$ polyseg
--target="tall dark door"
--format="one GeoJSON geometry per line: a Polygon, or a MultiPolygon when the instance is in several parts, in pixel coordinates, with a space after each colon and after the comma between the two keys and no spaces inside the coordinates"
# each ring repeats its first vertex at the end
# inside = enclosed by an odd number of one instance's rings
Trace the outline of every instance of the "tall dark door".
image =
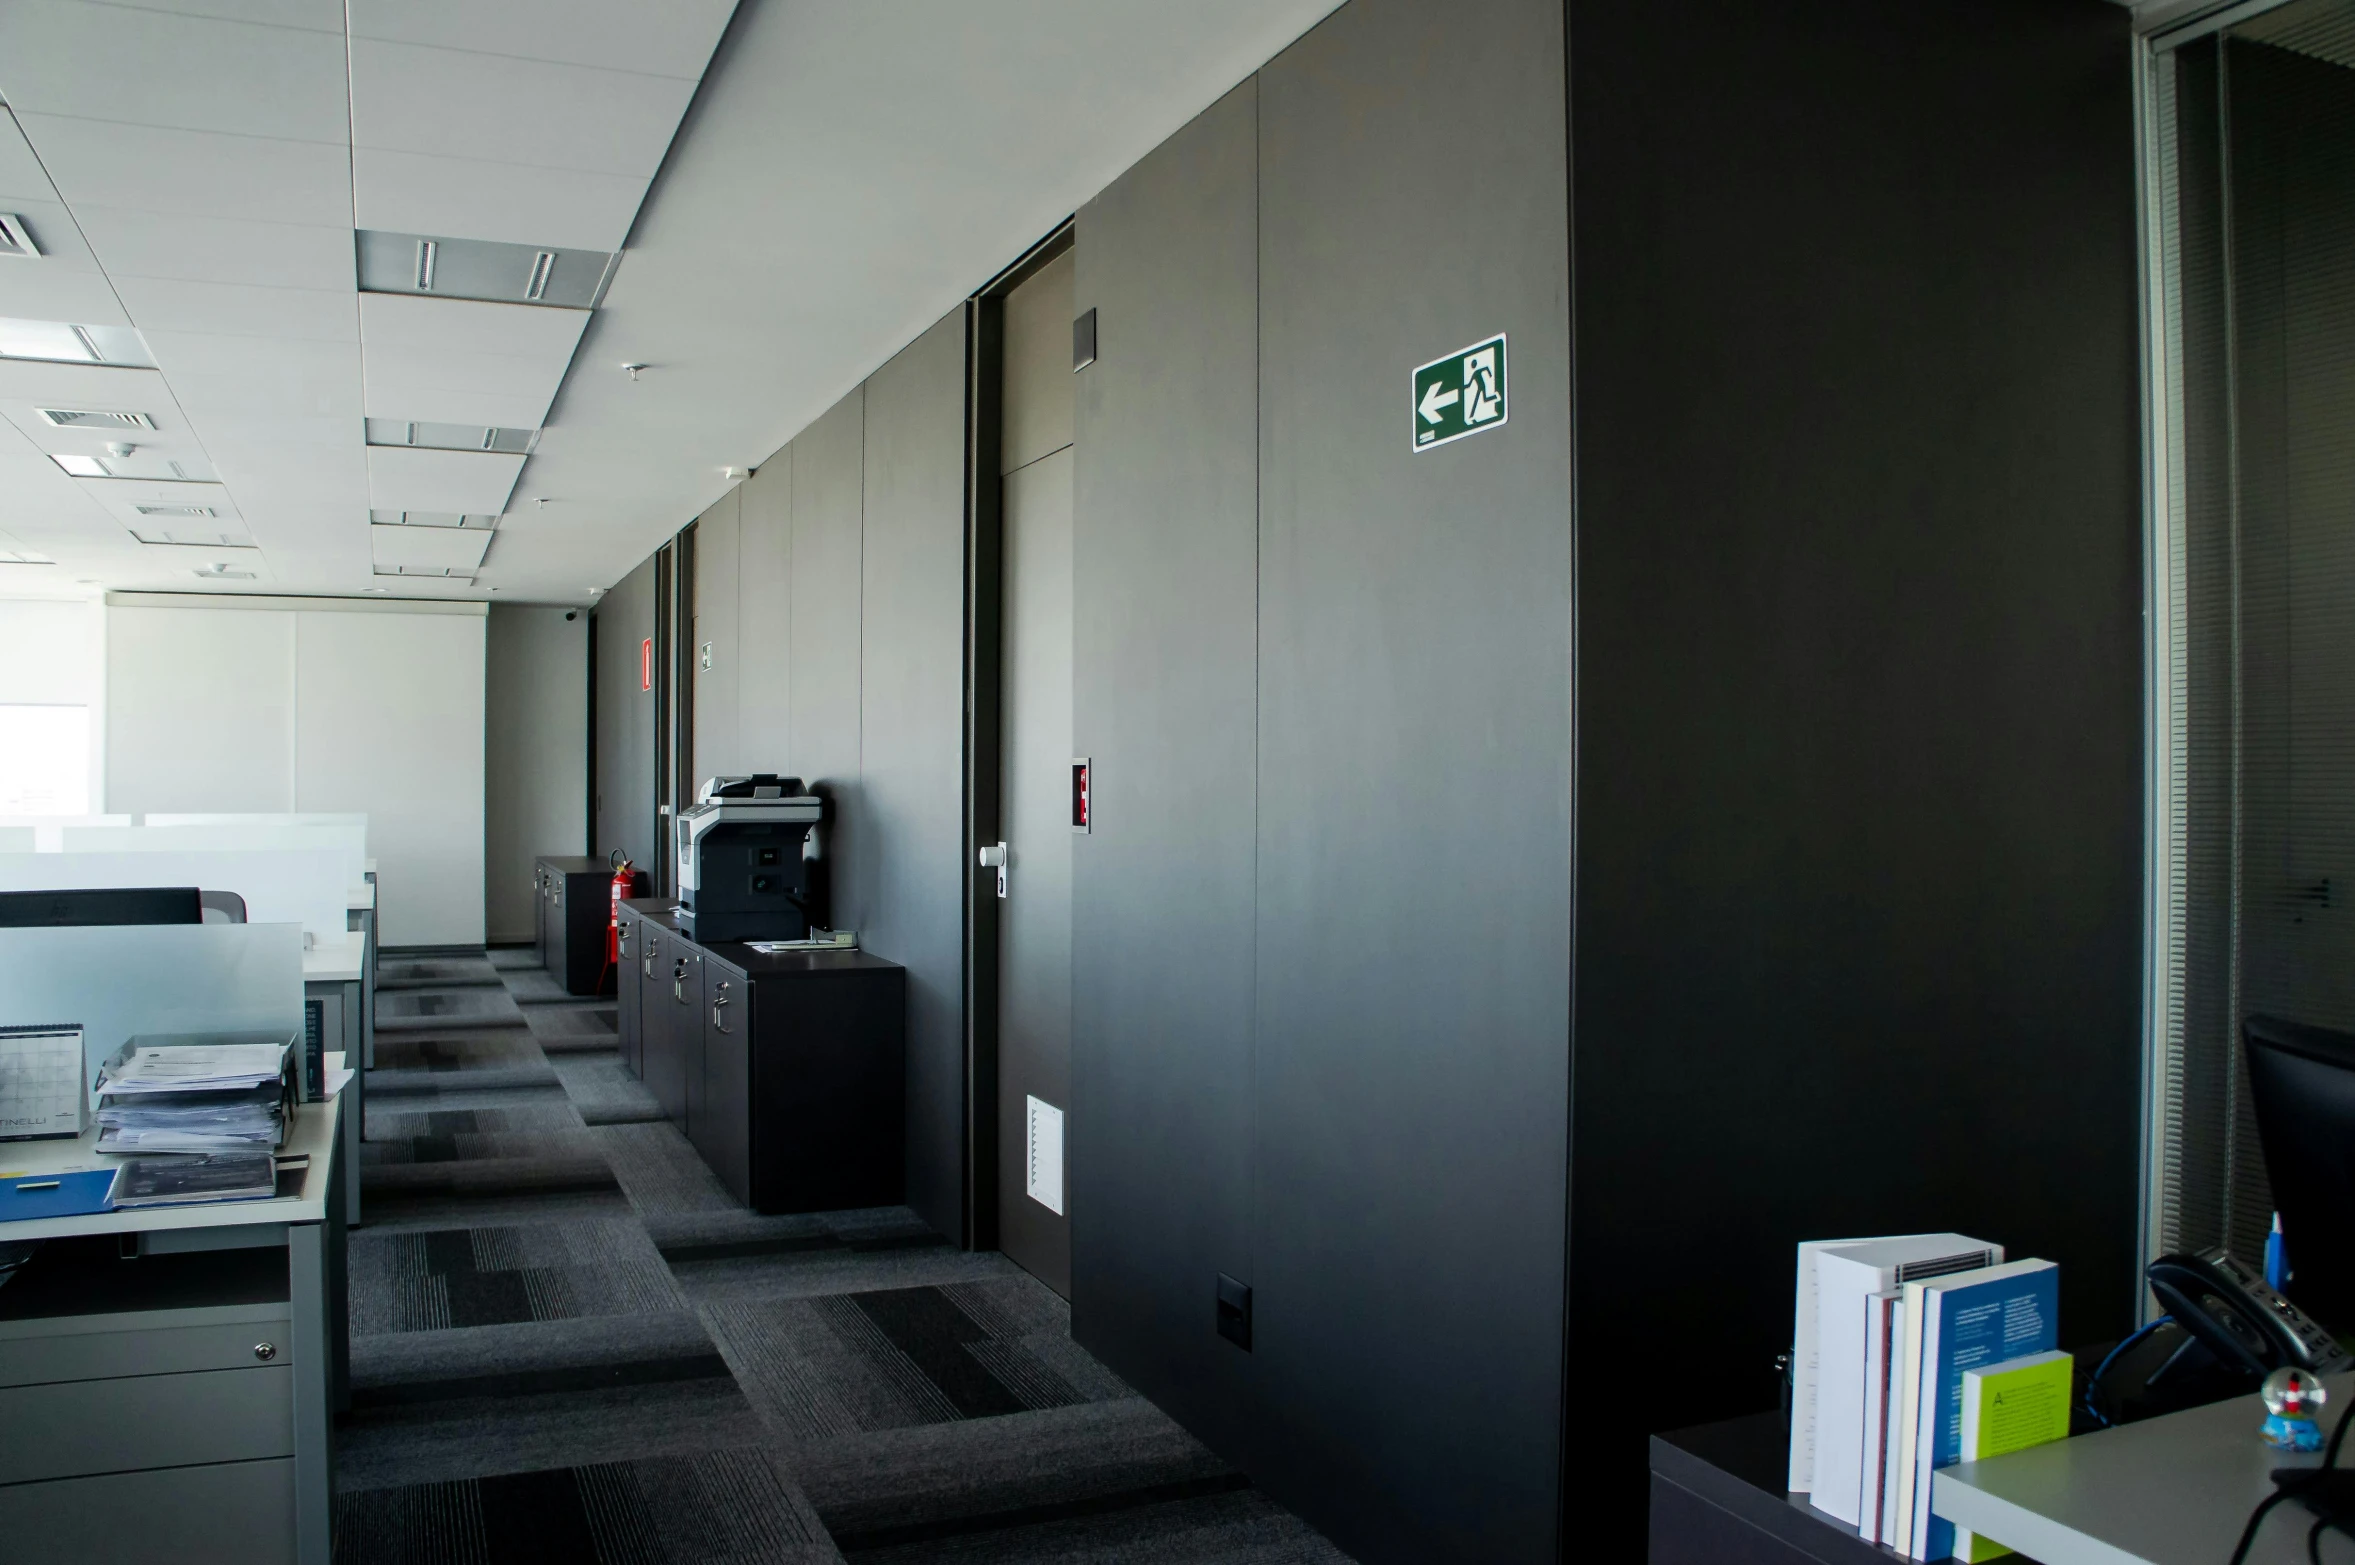
{"type": "Polygon", "coordinates": [[[1072,655],[1073,419],[1071,345],[1073,258],[1068,249],[1007,295],[1004,310],[1001,464],[1003,536],[1002,722],[1003,820],[1007,847],[999,952],[999,1229],[1005,1254],[1068,1297],[1070,1262],[1064,1123],[1070,1082],[1073,670],[1072,655]]]}

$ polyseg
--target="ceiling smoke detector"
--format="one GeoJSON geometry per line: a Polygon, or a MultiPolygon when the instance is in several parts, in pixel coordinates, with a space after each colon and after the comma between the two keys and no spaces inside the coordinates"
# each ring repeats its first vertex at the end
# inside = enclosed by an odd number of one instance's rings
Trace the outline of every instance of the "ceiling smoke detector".
{"type": "Polygon", "coordinates": [[[37,410],[41,418],[53,427],[113,429],[138,429],[153,430],[157,427],[152,417],[145,413],[89,410],[67,410],[42,408],[37,410]]]}
{"type": "Polygon", "coordinates": [[[133,455],[138,448],[130,442],[117,441],[107,443],[105,448],[108,454],[119,459],[126,459],[133,455]]]}
{"type": "Polygon", "coordinates": [[[624,362],[620,367],[626,372],[632,382],[638,381],[642,371],[651,366],[641,362],[624,362]]]}

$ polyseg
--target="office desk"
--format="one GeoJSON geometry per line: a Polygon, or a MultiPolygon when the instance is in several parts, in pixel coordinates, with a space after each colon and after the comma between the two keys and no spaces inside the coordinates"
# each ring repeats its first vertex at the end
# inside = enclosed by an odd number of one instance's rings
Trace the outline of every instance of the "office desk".
{"type": "MultiPolygon", "coordinates": [[[[281,1155],[308,1154],[311,1166],[300,1178],[285,1176],[277,1199],[101,1213],[0,1224],[0,1240],[109,1237],[144,1258],[207,1255],[232,1270],[240,1252],[282,1247],[286,1254],[285,1303],[150,1302],[144,1307],[34,1308],[41,1255],[0,1296],[0,1552],[15,1565],[73,1565],[291,1561],[327,1565],[330,1558],[330,1418],[345,1381],[341,1100],[300,1106],[281,1155]],[[265,1316],[285,1322],[264,1356],[252,1322],[265,1316]],[[292,1407],[272,1402],[282,1384],[292,1407]]],[[[79,1140],[0,1143],[0,1168],[37,1173],[106,1166],[118,1160],[94,1153],[95,1130],[79,1140]]]]}
{"type": "MultiPolygon", "coordinates": [[[[2219,1565],[2229,1558],[2250,1511],[2274,1489],[2268,1475],[2277,1466],[2317,1466],[2320,1458],[2276,1452],[2256,1437],[2265,1409],[2254,1394],[1939,1472],[1933,1476],[1933,1510],[2049,1565],[2219,1565]]],[[[2250,1565],[2303,1565],[2312,1517],[2293,1499],[2269,1515],[2249,1554],[2250,1565]]],[[[2326,1429],[2355,1393],[2355,1374],[2325,1377],[2332,1397],[2325,1411],[2326,1429]]],[[[2323,1545],[2328,1561],[2355,1557],[2355,1546],[2337,1538],[2323,1545]]]]}
{"type": "MultiPolygon", "coordinates": [[[[320,938],[303,955],[306,1012],[316,1011],[316,1017],[305,1016],[317,1047],[327,1052],[341,1052],[347,1062],[366,1058],[364,1019],[370,1005],[366,979],[372,964],[368,938],[362,933],[347,933],[342,939],[320,938]]],[[[352,1105],[346,1137],[349,1162],[357,1169],[357,1147],[364,1115],[364,1075],[355,1071],[352,1105]]],[[[346,1224],[360,1223],[360,1180],[355,1176],[345,1182],[346,1224]]]]}

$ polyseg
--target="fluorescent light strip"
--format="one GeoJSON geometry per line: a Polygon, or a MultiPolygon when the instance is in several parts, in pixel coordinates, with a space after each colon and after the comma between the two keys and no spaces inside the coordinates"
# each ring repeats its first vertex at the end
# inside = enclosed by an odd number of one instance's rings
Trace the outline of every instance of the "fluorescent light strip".
{"type": "Polygon", "coordinates": [[[434,276],[438,246],[435,240],[420,239],[417,246],[417,260],[416,283],[420,291],[430,291],[434,285],[434,276]]]}
{"type": "Polygon", "coordinates": [[[70,328],[72,333],[86,352],[90,361],[95,363],[104,362],[104,356],[99,349],[91,333],[82,325],[75,325],[70,328]]]}
{"type": "Polygon", "coordinates": [[[549,282],[556,255],[549,251],[540,251],[535,258],[526,291],[526,300],[537,301],[542,300],[549,282]]]}

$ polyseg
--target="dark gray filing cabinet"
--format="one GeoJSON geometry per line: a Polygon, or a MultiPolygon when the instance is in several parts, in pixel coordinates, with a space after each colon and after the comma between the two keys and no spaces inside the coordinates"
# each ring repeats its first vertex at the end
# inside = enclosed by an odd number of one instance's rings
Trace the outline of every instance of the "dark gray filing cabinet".
{"type": "Polygon", "coordinates": [[[620,909],[617,1002],[617,1025],[620,1055],[629,1071],[643,1078],[643,1019],[648,995],[658,989],[655,979],[658,962],[666,959],[662,951],[667,936],[676,932],[670,916],[678,906],[674,899],[626,899],[620,909]]]}
{"type": "Polygon", "coordinates": [[[597,995],[611,979],[605,968],[605,936],[610,913],[611,867],[603,861],[586,857],[543,857],[536,860],[535,877],[539,895],[539,940],[544,965],[569,994],[597,995]]]}
{"type": "Polygon", "coordinates": [[[740,943],[720,942],[700,955],[700,1049],[685,1131],[726,1188],[746,1205],[766,1213],[836,1210],[898,1204],[904,1197],[905,969],[862,951],[761,954],[740,943]]]}
{"type": "Polygon", "coordinates": [[[666,1116],[686,1134],[693,1135],[693,1106],[701,1094],[704,953],[685,937],[667,928],[649,948],[656,951],[654,980],[641,997],[641,1079],[666,1116]]]}

